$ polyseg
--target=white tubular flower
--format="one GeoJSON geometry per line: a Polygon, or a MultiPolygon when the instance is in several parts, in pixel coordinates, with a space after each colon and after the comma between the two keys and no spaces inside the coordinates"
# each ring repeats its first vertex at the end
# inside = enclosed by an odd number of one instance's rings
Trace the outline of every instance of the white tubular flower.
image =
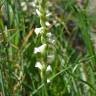
{"type": "Polygon", "coordinates": [[[46,26],[50,27],[48,26],[52,25],[48,22],[45,22],[46,26]]]}
{"type": "Polygon", "coordinates": [[[33,7],[37,7],[36,6],[35,2],[31,1],[33,2],[29,2],[29,5],[33,7]]]}
{"type": "Polygon", "coordinates": [[[21,2],[21,6],[25,6],[26,4],[26,2],[21,2]]]}
{"type": "Polygon", "coordinates": [[[42,33],[42,31],[43,27],[39,27],[41,28],[35,28],[35,30],[34,31],[37,36],[41,33],[42,33]]]}
{"type": "Polygon", "coordinates": [[[52,81],[49,79],[47,79],[47,83],[50,83],[52,81]]]}
{"type": "Polygon", "coordinates": [[[41,14],[39,10],[37,9],[36,8],[36,12],[39,17],[41,16],[41,14]]]}
{"type": "Polygon", "coordinates": [[[48,38],[49,43],[54,44],[55,44],[55,40],[52,38],[48,38]]]}
{"type": "Polygon", "coordinates": [[[55,40],[52,40],[52,44],[56,43],[55,42],[55,40]]]}
{"type": "Polygon", "coordinates": [[[47,10],[46,17],[48,17],[52,15],[52,13],[47,10]]]}
{"type": "Polygon", "coordinates": [[[23,11],[27,11],[27,6],[24,6],[23,9],[23,11]]]}
{"type": "Polygon", "coordinates": [[[52,44],[54,44],[56,40],[55,39],[55,38],[51,32],[48,32],[46,35],[48,39],[48,42],[52,44]]]}
{"type": "Polygon", "coordinates": [[[34,54],[41,53],[43,53],[45,51],[46,45],[47,44],[44,44],[34,49],[34,54]]]}
{"type": "Polygon", "coordinates": [[[43,67],[41,63],[40,62],[36,62],[35,67],[41,70],[43,69],[43,67]]]}
{"type": "Polygon", "coordinates": [[[52,33],[50,32],[49,32],[45,35],[49,38],[53,37],[52,36],[52,33]]]}
{"type": "Polygon", "coordinates": [[[23,11],[26,11],[27,10],[27,6],[26,2],[21,2],[21,5],[23,9],[23,11]]]}
{"type": "Polygon", "coordinates": [[[49,64],[46,70],[47,72],[51,72],[52,70],[51,66],[49,64]]]}

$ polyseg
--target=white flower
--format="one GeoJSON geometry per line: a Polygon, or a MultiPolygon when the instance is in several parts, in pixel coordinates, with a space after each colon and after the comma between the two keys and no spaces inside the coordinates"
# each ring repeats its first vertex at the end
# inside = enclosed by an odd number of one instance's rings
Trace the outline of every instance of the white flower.
{"type": "Polygon", "coordinates": [[[55,38],[51,32],[49,32],[45,35],[48,37],[48,42],[52,44],[54,44],[56,40],[55,39],[55,38]]]}
{"type": "Polygon", "coordinates": [[[48,38],[49,43],[54,44],[55,42],[56,41],[52,38],[48,38]]]}
{"type": "Polygon", "coordinates": [[[36,12],[38,16],[41,16],[41,14],[39,10],[37,9],[36,8],[36,12]]]}
{"type": "Polygon", "coordinates": [[[21,2],[21,5],[23,9],[21,10],[26,11],[27,10],[27,6],[26,2],[21,2]]]}
{"type": "Polygon", "coordinates": [[[47,72],[52,71],[52,69],[50,65],[49,64],[46,70],[47,72]]]}
{"type": "Polygon", "coordinates": [[[29,5],[35,7],[36,7],[36,6],[35,2],[29,2],[29,5]]]}
{"type": "Polygon", "coordinates": [[[52,33],[50,32],[49,32],[45,35],[49,38],[53,37],[52,36],[52,33]]]}
{"type": "Polygon", "coordinates": [[[46,17],[48,17],[52,15],[51,11],[50,13],[49,10],[47,10],[46,17]]]}
{"type": "Polygon", "coordinates": [[[27,6],[24,6],[23,9],[23,11],[27,11],[27,6]]]}
{"type": "Polygon", "coordinates": [[[26,2],[21,2],[21,6],[25,6],[26,4],[26,2]]]}
{"type": "Polygon", "coordinates": [[[50,27],[48,26],[52,25],[48,22],[45,22],[46,26],[50,27]]]}
{"type": "Polygon", "coordinates": [[[50,41],[52,42],[53,45],[55,42],[55,40],[50,41]]]}
{"type": "Polygon", "coordinates": [[[49,79],[47,79],[47,83],[50,83],[52,81],[49,79]]]}
{"type": "Polygon", "coordinates": [[[40,46],[35,48],[34,51],[35,54],[39,53],[43,53],[46,47],[46,44],[44,44],[40,46]]]}
{"type": "Polygon", "coordinates": [[[41,63],[40,62],[36,62],[35,67],[41,70],[43,69],[43,67],[41,63]]]}
{"type": "Polygon", "coordinates": [[[42,33],[42,31],[43,27],[39,27],[41,28],[35,28],[35,30],[34,31],[37,36],[41,33],[42,33]]]}

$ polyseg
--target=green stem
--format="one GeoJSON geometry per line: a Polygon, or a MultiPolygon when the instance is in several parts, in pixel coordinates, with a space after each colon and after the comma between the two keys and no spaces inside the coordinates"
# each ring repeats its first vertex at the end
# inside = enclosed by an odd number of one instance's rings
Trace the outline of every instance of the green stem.
{"type": "MultiPolygon", "coordinates": [[[[47,29],[45,24],[46,20],[46,8],[47,0],[40,0],[39,3],[39,10],[41,14],[40,17],[40,23],[42,28],[43,26],[43,30],[41,31],[43,31],[41,36],[41,40],[42,44],[46,43],[46,39],[45,38],[47,30],[45,29],[47,29]]],[[[47,65],[43,65],[44,67],[41,71],[41,75],[42,83],[44,83],[44,87],[42,89],[42,96],[46,96],[48,96],[47,89],[47,83],[46,70],[47,65]],[[44,91],[45,91],[45,95],[44,95],[44,91]]],[[[43,55],[42,54],[42,59],[44,63],[42,64],[46,64],[44,61],[44,57],[46,53],[45,51],[43,55]]]]}

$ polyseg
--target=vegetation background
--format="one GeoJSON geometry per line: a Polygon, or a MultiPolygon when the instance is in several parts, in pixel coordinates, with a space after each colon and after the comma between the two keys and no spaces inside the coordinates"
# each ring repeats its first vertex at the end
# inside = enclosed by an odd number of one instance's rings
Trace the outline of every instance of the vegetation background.
{"type": "Polygon", "coordinates": [[[40,0],[0,0],[0,96],[96,96],[96,52],[95,54],[96,46],[96,17],[95,19],[96,14],[95,10],[96,4],[96,0],[40,0]]]}

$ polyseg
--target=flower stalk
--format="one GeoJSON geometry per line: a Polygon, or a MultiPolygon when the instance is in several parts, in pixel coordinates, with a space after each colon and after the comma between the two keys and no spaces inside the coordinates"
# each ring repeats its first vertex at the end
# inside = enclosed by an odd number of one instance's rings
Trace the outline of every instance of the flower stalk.
{"type": "MultiPolygon", "coordinates": [[[[38,10],[40,14],[39,14],[41,29],[42,27],[41,37],[41,41],[42,45],[46,44],[46,45],[45,49],[47,48],[46,39],[45,37],[47,32],[46,21],[46,12],[47,6],[46,8],[47,2],[47,0],[38,0],[39,2],[39,10],[38,10]]],[[[43,67],[41,71],[41,72],[40,76],[41,74],[42,83],[44,83],[44,88],[42,88],[42,95],[44,96],[48,96],[47,89],[47,79],[46,74],[47,64],[45,63],[46,51],[47,50],[44,50],[43,54],[41,56],[40,61],[42,61],[42,65],[43,67]],[[45,90],[45,95],[44,93],[45,90]]],[[[40,46],[40,48],[41,48],[41,47],[40,46]]]]}

